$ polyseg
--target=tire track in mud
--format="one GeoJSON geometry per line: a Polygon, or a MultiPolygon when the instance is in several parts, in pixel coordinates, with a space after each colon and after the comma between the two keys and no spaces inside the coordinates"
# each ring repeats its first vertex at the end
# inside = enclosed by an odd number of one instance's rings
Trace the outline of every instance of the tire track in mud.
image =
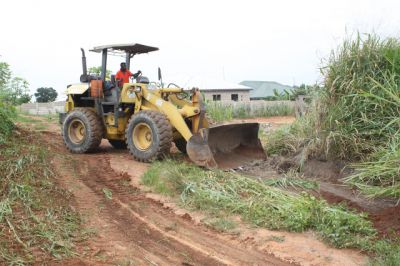
{"type": "Polygon", "coordinates": [[[176,215],[157,202],[145,197],[144,192],[130,186],[128,176],[116,173],[110,166],[108,155],[103,152],[80,155],[69,155],[63,146],[58,135],[47,133],[53,135],[46,140],[49,144],[52,150],[56,152],[54,163],[60,177],[59,181],[75,195],[78,209],[86,214],[89,225],[96,228],[99,236],[92,238],[89,242],[92,254],[88,262],[85,257],[82,261],[88,264],[110,263],[112,261],[128,260],[141,265],[290,265],[267,253],[239,245],[235,246],[230,242],[225,242],[219,238],[215,237],[216,232],[200,225],[195,225],[190,221],[176,215]],[[105,197],[104,188],[112,192],[112,200],[105,197]]]}

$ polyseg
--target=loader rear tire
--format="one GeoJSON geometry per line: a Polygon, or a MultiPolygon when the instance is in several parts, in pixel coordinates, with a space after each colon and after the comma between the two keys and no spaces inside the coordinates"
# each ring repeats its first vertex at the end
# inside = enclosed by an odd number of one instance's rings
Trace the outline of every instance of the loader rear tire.
{"type": "Polygon", "coordinates": [[[165,115],[157,111],[149,110],[145,110],[139,112],[131,117],[126,130],[126,135],[127,145],[130,152],[135,159],[142,162],[150,162],[156,159],[160,159],[169,154],[173,139],[172,134],[172,128],[170,123],[165,115]]]}
{"type": "Polygon", "coordinates": [[[124,140],[114,140],[108,139],[108,142],[112,145],[114,149],[126,149],[127,147],[126,141],[124,140]]]}
{"type": "Polygon", "coordinates": [[[63,123],[62,130],[63,139],[66,146],[68,150],[74,153],[83,153],[90,152],[98,148],[104,134],[104,127],[102,122],[100,118],[92,109],[86,108],[74,108],[66,117],[63,123]]]}

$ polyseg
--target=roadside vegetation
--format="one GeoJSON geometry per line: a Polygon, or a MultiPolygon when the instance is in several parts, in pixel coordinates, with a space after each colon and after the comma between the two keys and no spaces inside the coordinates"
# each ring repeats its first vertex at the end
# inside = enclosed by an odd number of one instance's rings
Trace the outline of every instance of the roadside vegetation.
{"type": "Polygon", "coordinates": [[[229,121],[235,119],[240,119],[262,117],[282,116],[286,116],[295,115],[294,105],[290,103],[286,102],[266,102],[262,103],[260,102],[256,105],[253,103],[235,103],[235,104],[216,102],[207,102],[207,113],[213,121],[218,122],[229,121]]]}
{"type": "Polygon", "coordinates": [[[325,89],[318,92],[314,97],[309,114],[298,120],[292,125],[278,130],[268,136],[266,150],[268,154],[301,155],[300,165],[311,157],[329,159],[339,159],[350,162],[349,166],[355,170],[354,174],[346,178],[344,182],[358,188],[369,197],[389,196],[400,200],[400,66],[400,41],[392,38],[382,39],[374,35],[357,36],[346,41],[335,51],[331,55],[322,71],[325,77],[325,89]]]}
{"type": "Polygon", "coordinates": [[[16,117],[16,113],[14,108],[10,105],[7,104],[7,102],[1,101],[2,97],[0,95],[0,145],[5,144],[6,140],[11,133],[14,127],[14,123],[13,123],[12,119],[16,117]]]}
{"type": "Polygon", "coordinates": [[[87,236],[81,229],[81,217],[72,208],[70,204],[71,197],[70,193],[60,188],[55,182],[54,175],[49,163],[50,157],[48,150],[37,142],[37,134],[16,130],[8,133],[0,147],[0,170],[1,174],[0,183],[0,262],[5,264],[20,265],[60,259],[74,255],[74,242],[82,240],[87,236]]]}
{"type": "Polygon", "coordinates": [[[302,95],[304,96],[308,96],[312,95],[315,91],[322,89],[318,84],[310,85],[302,84],[299,86],[293,86],[293,89],[287,90],[286,88],[283,92],[278,92],[278,90],[274,89],[273,92],[274,95],[263,98],[264,100],[269,101],[288,101],[286,100],[294,101],[296,100],[298,96],[302,95]]]}
{"type": "Polygon", "coordinates": [[[86,235],[81,228],[81,217],[70,206],[71,196],[68,192],[62,189],[55,183],[55,178],[50,163],[51,156],[48,150],[38,141],[39,137],[33,132],[29,132],[15,126],[14,121],[27,119],[17,114],[14,106],[22,96],[15,95],[15,91],[8,86],[9,72],[4,73],[4,63],[0,73],[1,86],[0,91],[0,264],[15,265],[38,264],[75,255],[74,247],[76,242],[84,239],[86,235]]]}
{"type": "Polygon", "coordinates": [[[295,106],[294,102],[299,95],[303,95],[309,97],[322,89],[319,85],[307,85],[303,84],[299,86],[294,86],[292,90],[285,90],[281,93],[274,89],[274,95],[266,97],[262,100],[254,101],[250,103],[236,102],[238,103],[226,103],[215,101],[209,101],[206,103],[207,107],[207,113],[213,121],[218,122],[229,121],[234,119],[257,118],[262,117],[285,116],[295,116],[295,106]]]}
{"type": "Polygon", "coordinates": [[[215,217],[212,222],[217,230],[223,231],[227,228],[234,228],[234,223],[227,218],[232,215],[238,215],[245,221],[256,226],[277,230],[286,230],[296,232],[302,232],[312,230],[318,233],[323,240],[336,247],[343,248],[358,248],[377,255],[376,261],[383,262],[390,266],[391,261],[395,263],[399,255],[400,246],[398,244],[378,239],[376,231],[366,214],[357,213],[341,205],[330,205],[324,200],[316,198],[303,190],[292,192],[285,190],[286,184],[279,185],[275,182],[265,182],[234,173],[217,170],[213,171],[204,170],[199,167],[172,160],[168,160],[153,163],[150,168],[142,177],[143,184],[152,188],[156,192],[173,197],[179,201],[185,208],[204,211],[215,217]]]}
{"type": "Polygon", "coordinates": [[[235,173],[224,172],[219,170],[211,171],[203,170],[198,167],[170,160],[170,161],[153,163],[149,170],[143,177],[143,183],[148,186],[153,187],[155,191],[172,196],[179,195],[182,204],[187,207],[210,212],[218,215],[225,214],[240,215],[242,219],[254,225],[271,229],[280,229],[297,232],[301,232],[312,229],[318,232],[322,238],[337,247],[365,247],[369,241],[375,237],[376,233],[371,224],[363,214],[356,214],[341,206],[330,206],[323,200],[318,199],[307,193],[294,193],[274,187],[275,184],[269,185],[265,182],[261,182],[235,173]]]}

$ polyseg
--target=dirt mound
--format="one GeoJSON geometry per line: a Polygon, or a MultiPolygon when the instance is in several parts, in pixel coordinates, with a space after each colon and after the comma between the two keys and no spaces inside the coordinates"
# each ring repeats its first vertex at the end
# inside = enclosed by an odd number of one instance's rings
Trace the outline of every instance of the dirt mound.
{"type": "Polygon", "coordinates": [[[374,223],[374,226],[378,229],[381,234],[386,236],[389,237],[399,237],[400,235],[400,206],[396,206],[396,207],[387,208],[382,210],[382,211],[372,214],[370,216],[374,223]]]}

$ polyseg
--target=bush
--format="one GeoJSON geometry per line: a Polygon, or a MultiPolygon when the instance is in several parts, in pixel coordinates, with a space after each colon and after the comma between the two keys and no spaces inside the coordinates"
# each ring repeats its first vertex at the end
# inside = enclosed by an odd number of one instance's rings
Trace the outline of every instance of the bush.
{"type": "Polygon", "coordinates": [[[330,137],[335,144],[338,157],[352,160],[356,158],[363,159],[383,146],[387,146],[393,135],[398,134],[400,129],[400,90],[399,86],[400,78],[400,42],[396,39],[380,40],[378,36],[368,35],[364,40],[359,36],[354,40],[347,40],[336,52],[332,53],[327,66],[324,70],[325,76],[326,93],[325,104],[329,107],[325,121],[325,127],[334,134],[330,137]]]}
{"type": "Polygon", "coordinates": [[[12,120],[16,115],[15,109],[13,107],[6,104],[2,102],[0,102],[0,144],[3,144],[12,131],[14,127],[14,124],[12,120]]]}

